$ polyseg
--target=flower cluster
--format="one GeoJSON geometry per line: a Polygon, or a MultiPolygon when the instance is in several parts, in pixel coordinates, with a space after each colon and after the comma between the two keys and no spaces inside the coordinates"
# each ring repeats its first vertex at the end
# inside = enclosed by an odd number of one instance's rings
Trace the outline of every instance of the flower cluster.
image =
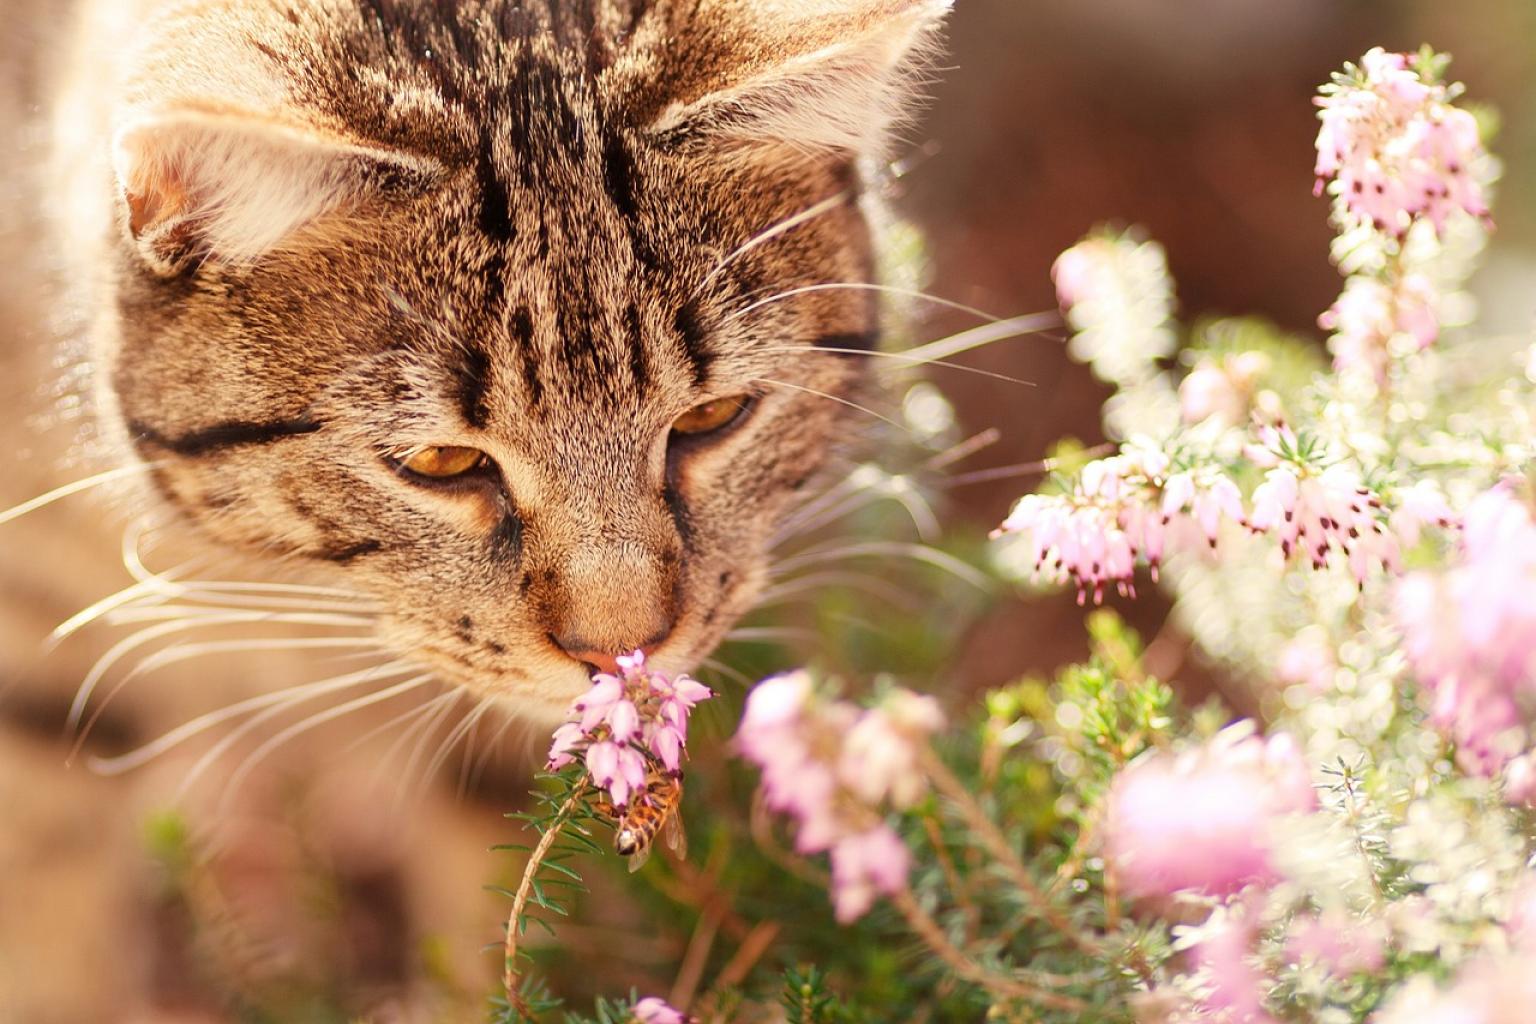
{"type": "Polygon", "coordinates": [[[1358,471],[1347,463],[1337,462],[1318,468],[1323,459],[1286,427],[1267,427],[1260,431],[1264,444],[1249,446],[1249,460],[1268,470],[1263,481],[1253,492],[1247,524],[1251,530],[1278,538],[1283,557],[1308,560],[1315,569],[1328,566],[1331,552],[1341,553],[1357,583],[1362,586],[1377,564],[1391,572],[1399,571],[1402,548],[1416,544],[1424,525],[1450,526],[1455,515],[1431,480],[1398,489],[1391,509],[1379,493],[1364,483],[1358,471]]]}
{"type": "Polygon", "coordinates": [[[1387,1007],[1373,1019],[1373,1024],[1521,1024],[1530,1019],[1531,1006],[1536,1006],[1536,974],[1531,973],[1529,956],[1512,955],[1504,957],[1491,957],[1470,965],[1449,989],[1439,992],[1427,977],[1417,977],[1400,991],[1387,1007]]]}
{"type": "Polygon", "coordinates": [[[606,790],[616,808],[626,806],[632,793],[643,790],[652,763],[671,774],[680,774],[690,712],[699,702],[713,696],[709,688],[684,674],[671,679],[646,667],[644,655],[640,652],[618,658],[619,674],[595,674],[591,690],[573,702],[569,721],[555,730],[546,768],[553,772],[579,760],[585,765],[592,784],[606,790]]]}
{"type": "Polygon", "coordinates": [[[832,872],[832,894],[837,920],[847,922],[865,914],[878,894],[897,892],[905,886],[909,867],[909,852],[881,815],[880,807],[908,808],[926,793],[927,781],[919,763],[920,745],[944,724],[942,715],[933,699],[902,690],[891,691],[875,708],[862,709],[848,702],[823,700],[816,695],[810,675],[802,671],[770,678],[757,685],[749,695],[735,743],[740,754],[761,768],[761,793],[766,806],[796,820],[796,851],[805,854],[829,852],[832,872]]]}
{"type": "Polygon", "coordinates": [[[1181,415],[1185,423],[1200,423],[1213,419],[1227,427],[1239,426],[1248,419],[1260,379],[1269,371],[1271,360],[1263,352],[1245,351],[1219,359],[1203,359],[1181,382],[1178,390],[1181,415]]]}
{"type": "Polygon", "coordinates": [[[1204,468],[1171,472],[1170,460],[1163,453],[1144,447],[1129,447],[1116,455],[1087,464],[1069,493],[1062,495],[1035,494],[1023,496],[992,536],[1019,534],[1025,543],[1024,556],[1035,574],[1057,583],[1070,582],[1077,586],[1079,604],[1085,604],[1091,592],[1094,602],[1101,604],[1106,586],[1114,585],[1123,596],[1133,593],[1133,578],[1138,559],[1145,561],[1155,575],[1169,541],[1186,544],[1198,536],[1214,548],[1222,521],[1242,522],[1241,494],[1233,482],[1218,471],[1204,468]]]}
{"type": "Polygon", "coordinates": [[[1396,592],[1396,613],[1414,675],[1430,691],[1432,720],[1458,744],[1458,759],[1465,769],[1491,776],[1530,742],[1525,732],[1536,697],[1536,530],[1530,508],[1502,487],[1481,495],[1467,510],[1460,563],[1443,574],[1419,572],[1404,578],[1396,592]]]}
{"type": "Polygon", "coordinates": [[[1177,342],[1170,325],[1174,304],[1162,248],[1154,243],[1136,237],[1100,231],[1060,254],[1052,270],[1058,298],[1075,333],[1070,343],[1073,356],[1089,364],[1100,378],[1124,387],[1144,379],[1158,359],[1171,355],[1177,342]]]}
{"type": "Polygon", "coordinates": [[[1262,739],[1251,735],[1245,722],[1223,731],[1204,746],[1176,755],[1156,754],[1123,770],[1110,789],[1105,827],[1105,859],[1128,893],[1136,898],[1162,900],[1186,890],[1217,898],[1231,896],[1250,884],[1272,882],[1278,877],[1272,857],[1270,829],[1278,817],[1314,810],[1316,797],[1306,765],[1294,742],[1285,733],[1262,739]]]}
{"type": "Polygon", "coordinates": [[[1375,48],[1321,90],[1316,172],[1319,195],[1331,178],[1343,207],[1353,217],[1386,234],[1401,237],[1417,218],[1425,218],[1440,231],[1455,210],[1485,218],[1488,210],[1481,186],[1472,169],[1484,158],[1478,127],[1473,115],[1450,104],[1455,92],[1426,75],[1425,59],[1375,48]]]}
{"type": "Polygon", "coordinates": [[[1370,373],[1378,382],[1385,381],[1389,359],[1400,346],[1412,350],[1422,350],[1435,343],[1439,335],[1438,295],[1428,278],[1420,274],[1408,274],[1387,282],[1372,276],[1356,275],[1349,278],[1339,299],[1317,319],[1320,327],[1333,332],[1330,341],[1336,368],[1343,370],[1362,370],[1370,373]]]}

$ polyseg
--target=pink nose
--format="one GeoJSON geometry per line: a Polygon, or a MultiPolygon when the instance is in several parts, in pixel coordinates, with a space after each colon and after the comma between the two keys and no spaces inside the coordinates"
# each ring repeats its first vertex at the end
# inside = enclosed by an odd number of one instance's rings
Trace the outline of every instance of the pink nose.
{"type": "MultiPolygon", "coordinates": [[[[571,658],[594,667],[600,672],[617,675],[621,672],[617,659],[619,655],[594,649],[581,643],[566,643],[558,636],[552,636],[557,645],[571,658]]],[[[663,635],[638,648],[648,658],[667,638],[663,635]]],[[[621,652],[628,655],[634,651],[621,652]]]]}

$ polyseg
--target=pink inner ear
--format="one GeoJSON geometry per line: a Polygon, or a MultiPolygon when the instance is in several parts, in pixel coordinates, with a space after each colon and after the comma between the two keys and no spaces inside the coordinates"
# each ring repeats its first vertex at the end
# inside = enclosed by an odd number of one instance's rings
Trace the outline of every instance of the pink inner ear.
{"type": "Polygon", "coordinates": [[[141,237],[146,230],[171,219],[187,210],[189,203],[189,195],[179,175],[164,166],[151,164],[150,166],[140,166],[134,180],[125,183],[125,193],[129,211],[129,228],[135,237],[141,237]]]}

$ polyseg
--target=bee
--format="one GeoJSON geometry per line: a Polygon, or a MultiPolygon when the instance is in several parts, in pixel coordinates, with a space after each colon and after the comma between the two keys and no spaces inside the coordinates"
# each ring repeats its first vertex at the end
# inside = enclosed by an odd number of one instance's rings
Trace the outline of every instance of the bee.
{"type": "Polygon", "coordinates": [[[677,857],[686,857],[686,837],[682,823],[680,806],[683,789],[681,779],[652,767],[642,790],[633,795],[628,806],[621,810],[606,801],[596,802],[596,809],[610,820],[615,830],[614,847],[617,853],[627,858],[630,872],[637,871],[649,858],[656,837],[660,834],[677,857]]]}

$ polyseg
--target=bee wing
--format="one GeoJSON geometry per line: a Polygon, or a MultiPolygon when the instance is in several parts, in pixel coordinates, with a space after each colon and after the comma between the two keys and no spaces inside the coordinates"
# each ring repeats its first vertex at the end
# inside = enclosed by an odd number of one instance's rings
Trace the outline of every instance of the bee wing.
{"type": "Polygon", "coordinates": [[[663,836],[670,850],[681,860],[685,860],[687,856],[687,840],[680,807],[677,807],[663,826],[663,836]]]}
{"type": "Polygon", "coordinates": [[[647,844],[628,857],[628,871],[631,873],[638,871],[649,859],[654,844],[647,844]]]}

